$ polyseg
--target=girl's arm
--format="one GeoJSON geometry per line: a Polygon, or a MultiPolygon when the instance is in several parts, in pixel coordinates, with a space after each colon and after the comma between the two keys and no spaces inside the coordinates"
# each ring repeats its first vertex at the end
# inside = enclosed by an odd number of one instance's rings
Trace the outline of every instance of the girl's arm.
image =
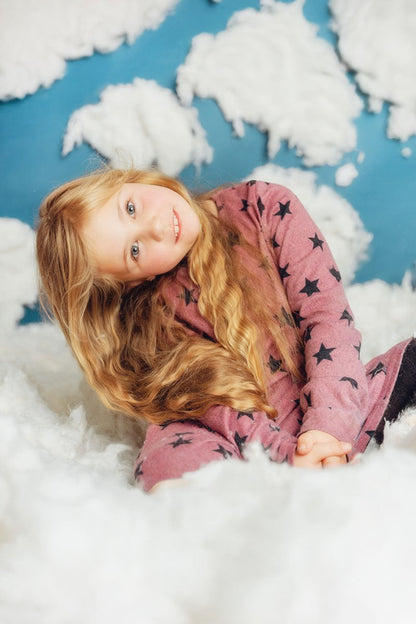
{"type": "Polygon", "coordinates": [[[345,440],[352,443],[356,440],[367,412],[368,393],[365,369],[360,360],[361,335],[354,326],[354,319],[344,291],[339,271],[324,236],[294,194],[284,187],[259,182],[255,184],[255,201],[261,208],[259,215],[264,236],[272,241],[274,259],[284,286],[290,308],[303,340],[306,377],[306,382],[301,392],[300,405],[304,414],[300,434],[313,430],[319,430],[330,434],[339,440],[345,440]]]}
{"type": "MultiPolygon", "coordinates": [[[[154,492],[161,485],[181,485],[187,482],[182,475],[196,470],[213,461],[234,458],[243,459],[244,447],[248,440],[259,439],[267,450],[271,459],[277,461],[282,460],[283,446],[290,455],[290,462],[295,466],[314,469],[320,468],[327,457],[342,459],[352,446],[340,442],[329,436],[304,449],[302,454],[296,450],[296,438],[282,434],[284,440],[280,440],[279,432],[271,420],[267,421],[273,427],[264,427],[262,417],[257,421],[258,414],[252,413],[253,419],[249,418],[252,425],[248,427],[240,424],[234,431],[236,424],[233,420],[239,418],[237,413],[222,407],[218,415],[215,408],[210,415],[212,422],[225,418],[224,431],[228,430],[232,441],[195,421],[178,421],[162,426],[151,425],[148,430],[145,442],[135,465],[135,479],[145,491],[154,492]]],[[[289,459],[288,454],[283,459],[289,459]]]]}
{"type": "Polygon", "coordinates": [[[251,441],[260,442],[272,461],[293,463],[296,450],[297,438],[282,430],[262,412],[240,412],[224,406],[212,406],[204,416],[202,422],[190,420],[172,421],[161,426],[151,424],[147,431],[146,438],[135,465],[135,479],[148,492],[158,483],[172,479],[180,479],[185,473],[194,471],[213,461],[234,458],[244,459],[244,447],[251,441]]]}

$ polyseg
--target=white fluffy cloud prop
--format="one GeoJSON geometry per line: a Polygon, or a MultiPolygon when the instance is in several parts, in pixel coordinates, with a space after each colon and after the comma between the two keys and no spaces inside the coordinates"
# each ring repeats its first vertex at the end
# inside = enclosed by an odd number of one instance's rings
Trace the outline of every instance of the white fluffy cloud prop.
{"type": "Polygon", "coordinates": [[[334,16],[334,27],[339,36],[339,48],[342,58],[356,73],[356,79],[362,91],[371,96],[371,106],[378,110],[377,102],[386,101],[391,104],[388,131],[388,137],[406,140],[416,132],[416,3],[411,0],[330,0],[329,5],[334,16]]]}
{"type": "Polygon", "coordinates": [[[15,323],[23,314],[23,305],[33,303],[36,299],[37,288],[35,275],[34,252],[34,234],[30,226],[16,219],[8,218],[1,218],[0,223],[0,274],[2,278],[2,291],[0,297],[0,328],[5,331],[9,331],[13,328],[15,323]]]}
{"type": "Polygon", "coordinates": [[[14,0],[0,0],[1,35],[0,40],[0,99],[21,98],[36,91],[41,86],[48,87],[57,79],[65,74],[66,60],[92,55],[95,50],[104,53],[113,51],[126,40],[131,43],[146,29],[157,28],[179,0],[95,0],[89,3],[82,0],[14,0]]]}
{"type": "Polygon", "coordinates": [[[82,107],[73,113],[70,118],[64,139],[63,150],[64,156],[83,141],[87,142],[109,160],[112,166],[146,168],[156,163],[159,169],[169,175],[175,176],[186,166],[193,162],[197,167],[203,162],[210,162],[212,158],[212,149],[207,142],[205,132],[198,120],[198,114],[195,108],[183,106],[169,89],[161,87],[154,81],[136,78],[132,84],[111,85],[102,92],[100,102],[82,107]]]}
{"type": "Polygon", "coordinates": [[[282,141],[287,140],[290,146],[294,147],[308,165],[336,164],[344,152],[352,150],[356,144],[356,132],[353,120],[361,111],[361,102],[330,44],[317,35],[317,27],[304,19],[301,0],[286,4],[267,0],[263,0],[261,10],[248,9],[234,13],[225,30],[215,35],[204,33],[193,38],[191,50],[183,65],[178,69],[177,92],[183,102],[190,104],[194,96],[215,98],[227,120],[231,121],[238,137],[244,135],[244,120],[268,133],[268,153],[271,158],[278,152],[282,141]]]}

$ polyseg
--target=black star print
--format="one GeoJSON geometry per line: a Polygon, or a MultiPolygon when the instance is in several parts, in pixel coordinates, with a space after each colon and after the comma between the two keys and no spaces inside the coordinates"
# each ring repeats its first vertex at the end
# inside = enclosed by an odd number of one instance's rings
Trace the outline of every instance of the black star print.
{"type": "Polygon", "coordinates": [[[269,425],[269,429],[272,431],[276,432],[280,432],[280,427],[277,425],[272,425],[270,422],[269,425]]]}
{"type": "Polygon", "coordinates": [[[270,241],[271,244],[274,249],[278,248],[280,246],[278,242],[277,242],[275,238],[271,238],[270,241]]]}
{"type": "Polygon", "coordinates": [[[296,325],[299,329],[300,327],[300,323],[307,317],[301,317],[299,309],[298,311],[294,310],[292,314],[296,325]]]}
{"type": "Polygon", "coordinates": [[[272,373],[276,373],[278,371],[285,372],[283,368],[282,367],[282,360],[280,359],[275,359],[271,354],[267,365],[272,373]]]}
{"type": "Polygon", "coordinates": [[[323,247],[324,241],[320,239],[319,238],[316,232],[315,233],[314,237],[307,237],[312,241],[313,245],[313,249],[315,249],[317,247],[321,248],[322,251],[323,249],[323,247]]]}
{"type": "Polygon", "coordinates": [[[354,389],[358,389],[358,382],[354,379],[350,377],[345,376],[341,378],[340,377],[340,381],[348,381],[354,389]]]}
{"type": "Polygon", "coordinates": [[[216,452],[222,455],[223,457],[223,458],[227,459],[232,456],[232,453],[228,450],[224,448],[221,444],[218,444],[218,448],[217,449],[213,449],[213,452],[216,452]]]}
{"type": "Polygon", "coordinates": [[[248,181],[248,185],[251,186],[255,185],[256,184],[256,180],[252,179],[253,180],[248,181]]]}
{"type": "Polygon", "coordinates": [[[254,417],[252,412],[248,411],[239,411],[237,415],[237,420],[245,416],[254,421],[254,417]]]}
{"type": "Polygon", "coordinates": [[[286,267],[279,267],[279,274],[282,280],[290,276],[290,275],[287,271],[287,269],[289,265],[289,263],[288,263],[284,266],[286,267]]]}
{"type": "Polygon", "coordinates": [[[141,468],[143,464],[143,461],[141,461],[137,466],[134,472],[134,476],[136,480],[139,480],[140,476],[143,475],[143,470],[142,472],[141,468]]]}
{"type": "Polygon", "coordinates": [[[321,343],[320,350],[312,356],[317,358],[317,365],[319,365],[323,360],[327,360],[332,361],[332,358],[330,354],[335,348],[329,348],[325,347],[323,343],[321,343]]]}
{"type": "Polygon", "coordinates": [[[235,442],[241,454],[242,451],[248,436],[240,436],[236,430],[234,437],[235,442]]]}
{"type": "Polygon", "coordinates": [[[353,320],[353,318],[352,316],[347,309],[345,309],[342,314],[340,318],[340,320],[347,320],[348,322],[348,326],[350,326],[350,324],[353,320]]]}
{"type": "Polygon", "coordinates": [[[312,406],[311,393],[311,392],[307,393],[304,393],[304,396],[307,403],[308,407],[310,407],[312,406]]]}
{"type": "Polygon", "coordinates": [[[186,435],[192,435],[192,432],[184,432],[180,433],[176,433],[174,434],[177,439],[174,441],[167,444],[170,445],[174,448],[184,444],[191,444],[192,439],[194,438],[190,438],[184,439],[183,436],[186,435]]]}
{"type": "Polygon", "coordinates": [[[258,197],[257,204],[258,209],[260,214],[260,217],[262,217],[262,215],[265,209],[265,207],[260,197],[258,197]]]}
{"type": "Polygon", "coordinates": [[[313,326],[309,325],[304,332],[303,336],[303,340],[305,343],[309,341],[311,338],[311,332],[313,328],[313,326]]]}
{"type": "Polygon", "coordinates": [[[178,297],[184,300],[187,307],[190,303],[197,303],[197,299],[194,297],[193,293],[195,289],[190,290],[185,287],[184,286],[183,291],[183,293],[178,297]]]}
{"type": "Polygon", "coordinates": [[[300,405],[300,399],[298,398],[299,399],[294,399],[293,401],[298,408],[300,405]]]}
{"type": "Polygon", "coordinates": [[[309,280],[305,277],[305,284],[304,288],[299,291],[299,293],[305,293],[309,297],[313,294],[319,292],[320,292],[320,290],[317,285],[319,280],[320,279],[313,280],[309,280]]]}
{"type": "Polygon", "coordinates": [[[358,359],[360,359],[361,346],[361,342],[357,345],[353,345],[354,349],[356,349],[358,353],[358,359]]]}
{"type": "Polygon", "coordinates": [[[377,375],[381,373],[387,374],[387,368],[380,360],[375,367],[375,368],[370,371],[369,371],[368,375],[370,375],[372,380],[376,375],[377,375]]]}
{"type": "Polygon", "coordinates": [[[339,271],[333,265],[329,271],[335,278],[339,283],[341,280],[341,275],[339,271]]]}
{"type": "Polygon", "coordinates": [[[263,450],[267,453],[270,449],[272,447],[272,443],[271,443],[267,446],[266,447],[263,443],[262,446],[263,450]]]}
{"type": "Polygon", "coordinates": [[[232,247],[240,243],[240,238],[238,233],[236,232],[230,232],[228,236],[228,237],[230,244],[232,247]]]}
{"type": "Polygon", "coordinates": [[[249,204],[248,200],[242,199],[242,209],[241,207],[240,211],[244,211],[247,212],[249,204]]]}
{"type": "Polygon", "coordinates": [[[290,201],[288,201],[284,204],[280,201],[279,204],[280,208],[278,212],[273,215],[274,216],[280,216],[282,221],[287,214],[292,214],[290,210],[290,201]]]}

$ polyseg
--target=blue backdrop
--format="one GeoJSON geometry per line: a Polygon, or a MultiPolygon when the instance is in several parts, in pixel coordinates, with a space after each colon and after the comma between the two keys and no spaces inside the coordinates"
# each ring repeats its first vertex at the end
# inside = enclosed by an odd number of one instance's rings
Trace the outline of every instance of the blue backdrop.
{"type": "MultiPolygon", "coordinates": [[[[181,0],[174,11],[157,30],[146,31],[133,45],[123,45],[113,53],[68,62],[66,75],[49,89],[43,89],[21,100],[15,100],[0,104],[0,165],[1,169],[0,216],[16,217],[33,225],[39,203],[44,195],[53,187],[94,167],[98,158],[86,144],[77,148],[64,159],[61,155],[62,140],[70,114],[83,105],[98,102],[100,93],[108,84],[127,83],[137,77],[156,80],[160,85],[174,89],[177,68],[185,60],[193,37],[201,32],[217,32],[224,29],[230,16],[236,11],[248,7],[258,8],[259,0],[225,0],[215,3],[205,0],[181,0]]],[[[401,154],[402,143],[386,139],[387,105],[378,115],[363,112],[356,122],[358,133],[358,150],[365,152],[365,160],[359,167],[360,176],[348,187],[341,188],[334,185],[335,166],[314,168],[318,175],[318,182],[332,186],[358,210],[367,229],[374,234],[370,258],[357,273],[357,281],[363,281],[377,277],[390,282],[400,282],[404,273],[415,260],[416,137],[406,143],[412,150],[412,156],[406,160],[401,154]]],[[[191,187],[208,188],[224,182],[242,179],[255,167],[268,162],[266,151],[266,136],[246,124],[246,137],[239,139],[233,136],[231,125],[226,122],[214,100],[196,100],[193,105],[198,108],[200,122],[206,130],[208,140],[215,150],[213,163],[202,167],[200,175],[190,166],[179,177],[191,187]]],[[[307,19],[319,24],[319,34],[336,45],[336,37],[329,28],[330,17],[327,0],[306,0],[304,10],[307,19]]],[[[280,150],[273,162],[286,167],[303,167],[301,162],[287,146],[280,150]]],[[[355,155],[346,156],[340,164],[356,160],[355,155]]]]}

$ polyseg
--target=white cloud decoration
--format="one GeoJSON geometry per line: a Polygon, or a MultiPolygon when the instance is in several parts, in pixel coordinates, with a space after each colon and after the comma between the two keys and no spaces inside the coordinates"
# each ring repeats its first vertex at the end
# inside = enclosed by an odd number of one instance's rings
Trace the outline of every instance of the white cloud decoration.
{"type": "Polygon", "coordinates": [[[215,98],[227,120],[231,122],[238,137],[244,134],[244,121],[256,125],[259,129],[268,133],[268,155],[273,158],[285,140],[302,156],[306,165],[336,164],[344,153],[354,149],[356,144],[356,131],[353,121],[360,113],[362,104],[332,46],[317,35],[318,27],[305,20],[302,10],[303,2],[299,0],[289,4],[263,0],[260,12],[251,8],[235,13],[229,21],[226,29],[216,35],[203,33],[193,39],[191,50],[177,74],[177,92],[183,103],[190,104],[194,96],[215,98]]]}
{"type": "Polygon", "coordinates": [[[412,0],[330,0],[329,6],[334,16],[334,27],[339,37],[339,50],[343,59],[356,73],[355,78],[363,92],[370,96],[370,108],[377,113],[380,109],[382,101],[390,102],[390,114],[387,132],[388,137],[405,140],[416,133],[416,3],[412,0]]]}
{"type": "Polygon", "coordinates": [[[50,87],[55,80],[63,77],[66,69],[66,60],[89,56],[95,51],[107,53],[116,49],[126,40],[131,44],[144,30],[157,28],[165,18],[168,12],[173,9],[179,0],[98,0],[89,3],[82,0],[44,0],[40,2],[35,0],[0,0],[1,35],[0,40],[0,99],[22,98],[26,95],[34,93],[39,87],[50,87]]]}
{"type": "Polygon", "coordinates": [[[37,289],[34,248],[34,232],[29,225],[13,218],[0,218],[0,281],[2,285],[2,289],[0,308],[0,336],[7,334],[18,320],[23,316],[24,304],[32,305],[36,302],[37,294],[37,289]]]}
{"type": "Polygon", "coordinates": [[[100,102],[82,107],[73,113],[70,117],[63,143],[63,155],[67,154],[76,146],[85,141],[110,161],[112,166],[146,168],[156,164],[159,169],[168,175],[175,176],[186,166],[192,163],[197,167],[212,160],[213,151],[206,139],[205,132],[198,120],[197,109],[183,106],[169,89],[161,87],[155,81],[136,78],[131,84],[110,85],[102,92],[100,102]]]}

